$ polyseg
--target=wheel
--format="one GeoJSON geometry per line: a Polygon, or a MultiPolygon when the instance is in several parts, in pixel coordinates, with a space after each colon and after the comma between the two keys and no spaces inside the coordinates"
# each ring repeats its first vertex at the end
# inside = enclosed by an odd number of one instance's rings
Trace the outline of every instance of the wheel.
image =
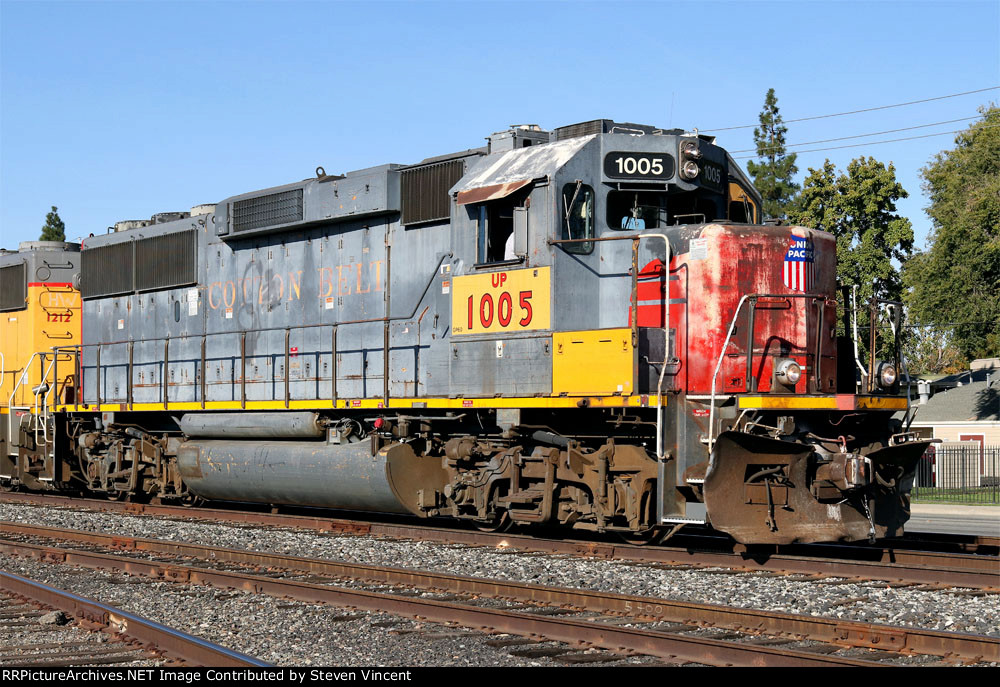
{"type": "Polygon", "coordinates": [[[667,531],[659,527],[653,527],[645,530],[634,532],[619,532],[618,535],[622,540],[629,544],[641,546],[660,544],[667,531]]]}
{"type": "Polygon", "coordinates": [[[178,499],[178,503],[182,506],[188,508],[202,507],[207,502],[201,497],[188,493],[178,499]]]}
{"type": "Polygon", "coordinates": [[[502,510],[494,520],[490,521],[474,521],[473,523],[477,530],[490,533],[501,533],[508,532],[513,526],[513,522],[507,510],[502,510]]]}

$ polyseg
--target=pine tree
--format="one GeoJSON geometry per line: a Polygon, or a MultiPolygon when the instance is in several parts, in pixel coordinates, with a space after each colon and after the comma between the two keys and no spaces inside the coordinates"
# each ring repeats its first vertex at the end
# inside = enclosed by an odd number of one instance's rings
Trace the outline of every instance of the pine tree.
{"type": "Polygon", "coordinates": [[[799,187],[792,179],[798,170],[795,164],[796,154],[787,154],[785,135],[788,129],[783,125],[773,87],[766,94],[764,106],[759,116],[760,126],[754,129],[754,138],[757,154],[761,162],[748,161],[747,170],[754,180],[754,185],[763,197],[763,209],[765,216],[775,218],[786,218],[791,203],[799,187]]]}
{"type": "Polygon", "coordinates": [[[46,222],[42,229],[39,241],[58,241],[62,242],[66,240],[65,235],[65,226],[58,214],[56,206],[52,206],[51,211],[46,216],[46,222]]]}

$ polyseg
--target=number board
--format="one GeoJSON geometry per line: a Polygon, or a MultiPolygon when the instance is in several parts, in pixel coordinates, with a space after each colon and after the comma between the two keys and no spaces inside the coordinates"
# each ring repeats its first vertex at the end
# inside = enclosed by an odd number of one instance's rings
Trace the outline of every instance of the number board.
{"type": "Polygon", "coordinates": [[[703,186],[722,192],[724,188],[724,184],[727,176],[723,167],[713,162],[704,160],[699,162],[701,169],[699,176],[699,180],[703,186]]]}
{"type": "Polygon", "coordinates": [[[550,328],[550,267],[541,267],[454,277],[452,284],[452,335],[463,335],[541,330],[550,328]]]}
{"type": "Polygon", "coordinates": [[[664,153],[640,153],[628,151],[616,151],[605,154],[603,167],[605,176],[611,178],[646,179],[667,180],[674,176],[674,160],[671,155],[664,153]]]}

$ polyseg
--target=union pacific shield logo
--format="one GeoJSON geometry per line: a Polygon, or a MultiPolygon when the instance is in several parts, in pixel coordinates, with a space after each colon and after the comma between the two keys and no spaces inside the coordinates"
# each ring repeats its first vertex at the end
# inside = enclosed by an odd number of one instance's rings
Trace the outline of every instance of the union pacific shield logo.
{"type": "Polygon", "coordinates": [[[792,234],[791,242],[783,261],[783,282],[786,287],[801,292],[808,292],[813,290],[815,282],[814,248],[812,242],[809,238],[792,234]]]}

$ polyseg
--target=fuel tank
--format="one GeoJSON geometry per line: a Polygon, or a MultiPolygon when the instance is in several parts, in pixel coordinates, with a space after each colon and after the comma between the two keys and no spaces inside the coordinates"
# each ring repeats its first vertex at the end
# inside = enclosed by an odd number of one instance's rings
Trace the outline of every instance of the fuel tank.
{"type": "Polygon", "coordinates": [[[335,445],[319,441],[260,441],[198,440],[186,442],[179,447],[177,457],[180,473],[191,492],[206,499],[322,507],[338,509],[394,513],[409,513],[394,495],[387,479],[385,455],[372,454],[370,441],[335,445]]]}
{"type": "Polygon", "coordinates": [[[202,439],[220,439],[224,438],[241,439],[310,439],[325,437],[325,431],[320,423],[318,414],[313,412],[253,413],[202,413],[185,414],[178,424],[186,436],[202,439]]]}

